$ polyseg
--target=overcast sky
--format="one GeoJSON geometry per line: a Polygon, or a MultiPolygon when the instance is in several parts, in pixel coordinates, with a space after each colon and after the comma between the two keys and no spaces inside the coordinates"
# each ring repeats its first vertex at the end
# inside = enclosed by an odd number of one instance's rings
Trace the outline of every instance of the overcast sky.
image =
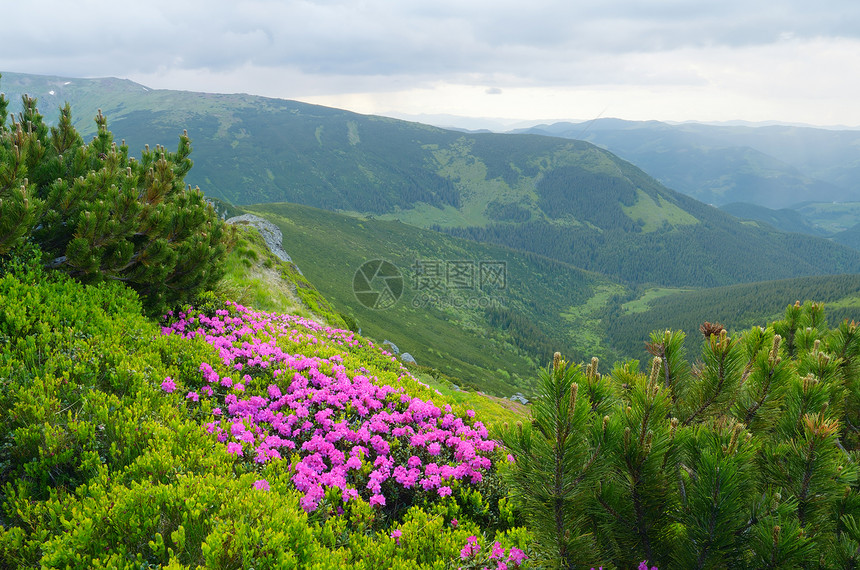
{"type": "Polygon", "coordinates": [[[768,121],[860,126],[860,3],[856,0],[515,0],[140,0],[41,0],[37,3],[2,1],[0,71],[80,77],[122,77],[149,87],[225,93],[240,92],[310,102],[372,114],[397,115],[442,114],[513,119],[590,119],[600,116],[635,120],[768,121]]]}

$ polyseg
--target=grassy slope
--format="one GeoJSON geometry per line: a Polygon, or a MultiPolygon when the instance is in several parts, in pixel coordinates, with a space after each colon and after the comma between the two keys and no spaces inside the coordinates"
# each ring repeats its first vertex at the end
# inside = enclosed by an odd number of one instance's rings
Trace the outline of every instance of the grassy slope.
{"type": "MultiPolygon", "coordinates": [[[[236,246],[229,255],[225,263],[226,274],[218,288],[218,295],[256,309],[269,312],[305,316],[336,328],[348,328],[342,316],[328,301],[311,282],[297,271],[295,264],[284,262],[270,253],[258,231],[242,223],[236,246]]],[[[463,382],[460,378],[452,378],[426,366],[411,366],[411,370],[420,379],[432,388],[444,394],[446,401],[472,408],[491,426],[505,421],[515,421],[528,413],[524,407],[509,400],[502,399],[460,387],[463,382]]],[[[374,339],[377,344],[384,339],[374,339]]],[[[442,363],[440,367],[449,368],[442,363]]]]}
{"type": "Polygon", "coordinates": [[[380,340],[392,340],[402,351],[411,353],[419,363],[432,366],[492,393],[508,395],[517,390],[527,391],[537,366],[545,365],[556,348],[583,361],[595,353],[610,357],[600,345],[601,325],[593,316],[604,306],[606,289],[624,289],[600,277],[541,257],[459,239],[396,222],[358,219],[293,204],[266,204],[247,208],[279,225],[284,235],[284,247],[302,270],[336,306],[353,315],[364,333],[380,340]],[[507,288],[493,293],[470,289],[460,291],[466,305],[462,307],[425,304],[424,291],[416,288],[413,269],[416,260],[499,261],[506,263],[507,288]],[[386,259],[399,268],[405,284],[403,296],[391,310],[371,310],[360,304],[353,293],[353,277],[360,264],[373,259],[386,259]],[[474,303],[492,304],[509,310],[530,322],[548,343],[543,354],[530,353],[516,347],[510,331],[488,327],[486,312],[474,303]]]}

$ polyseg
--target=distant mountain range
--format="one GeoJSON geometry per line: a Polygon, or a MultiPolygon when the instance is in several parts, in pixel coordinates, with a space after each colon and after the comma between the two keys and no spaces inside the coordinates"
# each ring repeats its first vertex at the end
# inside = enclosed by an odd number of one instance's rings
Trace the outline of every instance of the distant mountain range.
{"type": "Polygon", "coordinates": [[[589,141],[632,162],[669,187],[704,202],[719,206],[734,202],[746,202],[774,209],[790,207],[809,201],[860,201],[860,130],[837,130],[790,126],[723,126],[689,123],[671,125],[656,121],[638,122],[613,119],[598,119],[583,123],[556,123],[514,131],[589,141]]]}
{"type": "MultiPolygon", "coordinates": [[[[524,364],[515,366],[526,375],[528,358],[541,359],[548,344],[563,344],[580,355],[604,342],[599,336],[616,305],[648,298],[649,289],[703,288],[816,275],[860,273],[856,233],[845,233],[844,245],[822,238],[850,229],[853,210],[841,203],[838,210],[824,208],[820,201],[852,198],[852,152],[851,134],[790,127],[716,127],[599,120],[584,124],[547,126],[524,133],[470,133],[284,100],[244,95],[223,95],[150,89],[126,80],[61,78],[4,73],[0,85],[15,106],[22,92],[37,97],[48,122],[56,119],[58,107],[66,100],[72,105],[73,117],[85,138],[94,135],[94,116],[101,108],[116,139],[124,139],[134,156],[147,144],[173,147],[184,129],[192,139],[194,166],[185,181],[200,186],[208,196],[278,218],[286,237],[309,248],[304,254],[284,244],[308,274],[310,259],[339,258],[339,271],[353,272],[362,261],[393,255],[404,265],[409,257],[433,255],[479,261],[491,252],[512,251],[520,270],[550,284],[566,272],[582,285],[555,286],[555,293],[524,284],[514,304],[473,324],[460,320],[465,327],[509,327],[496,341],[512,346],[519,340],[524,364]],[[744,221],[690,196],[693,191],[674,182],[711,183],[703,191],[730,210],[729,203],[760,197],[758,217],[769,217],[767,223],[744,221]],[[825,154],[802,161],[786,140],[800,145],[807,134],[843,158],[838,168],[825,154]],[[359,240],[361,223],[375,220],[390,224],[375,230],[392,242],[359,240]],[[418,245],[442,232],[469,239],[442,242],[427,251],[418,245]],[[337,219],[275,203],[290,202],[348,215],[337,219]],[[334,229],[320,234],[301,219],[289,228],[290,216],[307,217],[314,227],[351,227],[352,237],[334,229]],[[394,222],[438,232],[399,232],[394,222]],[[803,206],[777,216],[770,211],[803,201],[803,206]],[[305,242],[294,231],[303,224],[311,239],[305,242]],[[542,338],[543,346],[526,346],[529,336],[542,338]],[[570,298],[567,308],[558,293],[570,298]]],[[[314,281],[344,309],[360,310],[355,297],[314,281]]],[[[396,329],[396,321],[374,318],[379,336],[396,329]]],[[[471,345],[470,352],[484,370],[486,349],[471,345]]],[[[317,278],[326,279],[335,269],[322,269],[317,278]]],[[[462,358],[464,372],[476,364],[462,358]]]]}

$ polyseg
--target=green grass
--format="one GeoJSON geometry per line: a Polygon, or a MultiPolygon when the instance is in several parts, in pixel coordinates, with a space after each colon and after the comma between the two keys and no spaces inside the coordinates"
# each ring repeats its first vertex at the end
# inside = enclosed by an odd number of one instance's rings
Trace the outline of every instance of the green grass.
{"type": "Polygon", "coordinates": [[[622,206],[622,210],[634,221],[642,220],[642,232],[652,232],[662,229],[667,225],[672,226],[694,225],[700,223],[695,217],[677,206],[657,196],[656,200],[641,190],[637,190],[637,200],[633,206],[622,206]]]}
{"type": "Polygon", "coordinates": [[[510,400],[478,391],[464,390],[457,385],[456,380],[445,377],[436,371],[428,372],[425,368],[411,366],[410,370],[418,379],[427,384],[430,388],[439,392],[447,402],[458,405],[466,409],[473,409],[486,425],[491,429],[501,427],[506,423],[513,424],[519,421],[523,421],[529,417],[530,407],[510,400]]]}
{"type": "Polygon", "coordinates": [[[662,287],[647,288],[640,297],[622,304],[621,308],[624,314],[632,314],[644,312],[649,310],[652,302],[656,299],[677,293],[688,291],[692,291],[694,289],[667,288],[662,287]]]}

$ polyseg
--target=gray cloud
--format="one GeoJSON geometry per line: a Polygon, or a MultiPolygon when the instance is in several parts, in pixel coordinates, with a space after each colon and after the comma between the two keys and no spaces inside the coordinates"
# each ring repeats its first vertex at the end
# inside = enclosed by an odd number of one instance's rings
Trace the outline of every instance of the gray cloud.
{"type": "MultiPolygon", "coordinates": [[[[8,71],[89,77],[101,76],[170,78],[172,88],[242,91],[267,87],[267,96],[277,87],[284,96],[430,89],[441,83],[471,86],[488,95],[504,89],[508,101],[515,88],[625,86],[703,89],[738,78],[751,85],[763,64],[732,55],[735,50],[767,50],[773,45],[796,55],[798,43],[860,37],[860,1],[834,0],[825,4],[795,0],[701,2],[697,0],[606,0],[588,3],[565,0],[358,0],[120,0],[40,0],[38,17],[26,2],[15,2],[3,7],[5,53],[0,64],[8,71]],[[221,77],[220,85],[180,84],[184,74],[187,81],[221,77]]],[[[849,65],[847,54],[820,50],[818,58],[830,57],[843,69],[849,65]]],[[[843,88],[844,78],[833,76],[832,92],[843,88]]]]}
{"type": "Polygon", "coordinates": [[[86,2],[90,9],[82,11],[80,3],[53,0],[40,3],[40,16],[34,20],[31,8],[20,2],[3,8],[6,22],[35,21],[37,26],[4,26],[5,45],[28,47],[5,52],[6,65],[85,74],[150,73],[164,67],[230,69],[249,64],[271,67],[287,65],[311,74],[364,75],[411,75],[508,73],[550,83],[561,67],[575,72],[580,61],[609,55],[672,50],[691,47],[760,45],[776,42],[785,37],[808,38],[823,36],[860,37],[860,4],[854,0],[830,2],[825,10],[808,1],[755,3],[747,1],[698,2],[691,0],[612,0],[588,4],[564,0],[500,1],[427,0],[403,2],[386,0],[280,1],[214,1],[86,2]]]}

